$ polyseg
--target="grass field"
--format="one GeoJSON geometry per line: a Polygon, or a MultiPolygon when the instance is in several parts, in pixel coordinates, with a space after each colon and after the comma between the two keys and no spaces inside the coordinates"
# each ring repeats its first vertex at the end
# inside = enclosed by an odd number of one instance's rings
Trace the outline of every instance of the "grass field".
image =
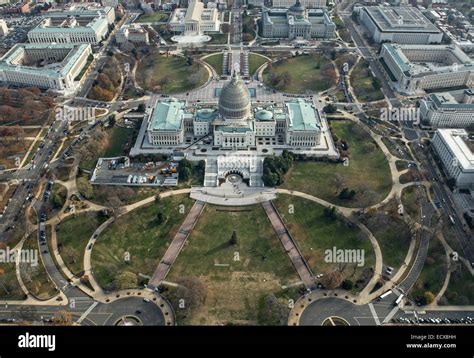
{"type": "Polygon", "coordinates": [[[205,44],[215,44],[213,45],[222,44],[227,44],[228,39],[228,35],[227,34],[217,33],[209,34],[209,37],[210,35],[212,39],[208,42],[205,44]]]}
{"type": "Polygon", "coordinates": [[[165,22],[169,19],[169,15],[168,13],[160,12],[155,12],[157,13],[148,14],[144,14],[138,17],[139,18],[135,22],[142,23],[161,22],[165,22]]]}
{"type": "MultiPolygon", "coordinates": [[[[55,286],[49,277],[43,265],[40,255],[38,251],[37,233],[35,230],[26,240],[23,245],[22,250],[37,250],[38,254],[38,263],[27,262],[20,264],[20,267],[22,279],[29,292],[37,298],[41,300],[46,300],[55,296],[58,292],[55,286]]],[[[40,249],[47,247],[43,246],[40,249]]]]}
{"type": "Polygon", "coordinates": [[[156,267],[192,205],[192,200],[184,196],[175,196],[162,199],[159,204],[153,203],[145,207],[139,208],[121,217],[107,228],[99,237],[93,249],[92,256],[92,263],[97,281],[103,288],[112,289],[133,284],[129,282],[122,282],[119,276],[135,276],[134,287],[138,286],[137,274],[152,275],[156,267]],[[157,221],[157,215],[161,210],[166,220],[160,225],[157,221]],[[126,259],[126,252],[130,255],[129,260],[126,259]]]}
{"type": "Polygon", "coordinates": [[[474,305],[474,281],[473,277],[464,265],[460,261],[455,265],[455,269],[451,271],[451,275],[448,287],[442,299],[443,299],[445,304],[456,305],[474,305]]]}
{"type": "Polygon", "coordinates": [[[398,171],[402,171],[409,168],[408,166],[408,162],[403,160],[397,160],[395,163],[398,171]]]}
{"type": "Polygon", "coordinates": [[[173,266],[167,279],[169,281],[176,281],[184,277],[196,277],[206,286],[206,297],[205,304],[181,321],[180,324],[249,324],[264,323],[260,314],[262,303],[266,296],[282,292],[282,286],[299,281],[297,274],[272,228],[261,206],[240,207],[235,209],[207,206],[190,236],[187,243],[173,266]],[[233,246],[230,241],[234,229],[237,236],[237,243],[233,246]]]}
{"type": "Polygon", "coordinates": [[[268,61],[267,59],[261,56],[256,54],[250,53],[249,56],[249,72],[250,76],[253,76],[259,67],[261,66],[268,61]]]}
{"type": "Polygon", "coordinates": [[[417,190],[415,186],[410,186],[403,189],[401,198],[404,209],[409,216],[415,221],[419,221],[420,209],[418,204],[417,195],[417,190]]]}
{"type": "Polygon", "coordinates": [[[203,66],[196,63],[192,65],[188,65],[185,58],[172,56],[164,56],[154,53],[142,59],[138,66],[136,76],[138,82],[147,90],[157,90],[163,93],[170,93],[185,92],[203,85],[207,80],[209,76],[207,71],[203,66]]]}
{"type": "Polygon", "coordinates": [[[128,154],[128,152],[125,148],[130,146],[133,139],[132,137],[134,132],[132,129],[120,127],[115,126],[115,127],[106,130],[106,139],[95,147],[94,156],[89,160],[81,161],[80,166],[82,168],[90,170],[94,169],[94,168],[99,157],[112,157],[124,155],[128,154]]]}
{"type": "Polygon", "coordinates": [[[217,53],[204,59],[203,61],[207,63],[215,69],[215,70],[219,76],[222,74],[223,66],[223,54],[221,53],[217,53]]]}
{"type": "Polygon", "coordinates": [[[424,303],[423,299],[425,292],[430,292],[435,296],[438,294],[444,282],[447,272],[446,254],[442,243],[436,239],[431,239],[426,260],[422,270],[409,295],[417,302],[424,303]]]}
{"type": "Polygon", "coordinates": [[[324,207],[304,199],[287,195],[279,195],[275,203],[290,232],[297,243],[304,257],[315,275],[341,269],[344,265],[342,274],[344,278],[350,280],[355,284],[354,291],[360,291],[372,276],[372,270],[375,263],[375,256],[369,239],[356,227],[351,227],[341,216],[334,220],[324,217],[324,207]],[[334,246],[338,249],[355,249],[364,250],[364,266],[348,263],[347,265],[325,261],[325,250],[332,250],[334,246]]]}
{"type": "Polygon", "coordinates": [[[87,243],[96,229],[97,229],[104,220],[98,218],[97,214],[93,212],[80,214],[75,217],[69,217],[60,223],[60,227],[57,233],[57,239],[59,252],[66,265],[73,274],[80,276],[84,270],[83,265],[83,258],[87,243]]]}
{"type": "Polygon", "coordinates": [[[374,78],[365,63],[361,61],[356,66],[351,73],[350,80],[355,94],[359,101],[365,101],[367,102],[380,100],[384,98],[384,96],[380,89],[380,85],[379,85],[374,82],[374,78]]]}
{"type": "Polygon", "coordinates": [[[384,264],[397,269],[401,266],[408,252],[410,246],[412,234],[409,231],[401,219],[383,212],[378,213],[370,216],[364,223],[376,238],[381,249],[384,264]]]}
{"type": "Polygon", "coordinates": [[[300,94],[323,91],[336,84],[336,75],[333,66],[330,61],[320,55],[311,54],[313,55],[303,55],[292,58],[285,59],[272,64],[266,68],[263,74],[264,82],[268,85],[282,91],[291,93],[300,94]],[[272,81],[271,74],[277,79],[287,72],[289,76],[289,83],[282,80],[278,80],[272,81]]]}
{"type": "Polygon", "coordinates": [[[349,165],[321,162],[308,161],[304,162],[295,162],[285,178],[284,188],[301,191],[318,197],[335,204],[350,207],[359,207],[367,202],[374,204],[384,199],[389,193],[392,182],[389,167],[384,154],[365,132],[355,123],[348,121],[333,121],[330,126],[339,139],[346,140],[349,146],[349,165]],[[339,198],[333,182],[336,174],[341,177],[347,187],[356,191],[356,197],[351,200],[344,200],[339,198]]]}

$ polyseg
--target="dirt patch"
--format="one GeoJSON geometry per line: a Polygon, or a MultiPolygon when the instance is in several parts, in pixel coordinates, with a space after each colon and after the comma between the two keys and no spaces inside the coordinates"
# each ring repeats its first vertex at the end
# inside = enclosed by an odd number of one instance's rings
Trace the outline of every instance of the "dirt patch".
{"type": "Polygon", "coordinates": [[[279,279],[270,273],[252,273],[238,271],[228,274],[219,274],[211,276],[200,276],[199,279],[207,286],[207,292],[204,305],[198,310],[194,312],[187,323],[191,325],[224,325],[228,324],[249,325],[253,325],[257,324],[258,303],[260,296],[281,290],[282,284],[279,279]]]}

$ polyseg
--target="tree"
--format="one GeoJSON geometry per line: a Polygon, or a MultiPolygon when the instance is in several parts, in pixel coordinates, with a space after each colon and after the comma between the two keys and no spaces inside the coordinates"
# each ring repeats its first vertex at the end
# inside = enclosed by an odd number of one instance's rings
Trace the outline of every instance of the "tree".
{"type": "Polygon", "coordinates": [[[144,103],[140,103],[137,108],[137,112],[143,112],[141,113],[145,112],[146,108],[146,105],[144,103]]]}
{"type": "Polygon", "coordinates": [[[427,305],[428,305],[434,302],[435,298],[435,296],[432,292],[428,291],[427,290],[424,294],[424,298],[427,305]]]}
{"type": "Polygon", "coordinates": [[[160,225],[163,223],[164,223],[165,219],[163,212],[159,211],[157,215],[157,224],[160,225]]]}
{"type": "Polygon", "coordinates": [[[124,289],[136,288],[138,284],[137,276],[135,273],[128,271],[124,271],[117,275],[117,276],[114,282],[117,290],[124,289]]]}
{"type": "Polygon", "coordinates": [[[335,190],[335,194],[339,193],[339,192],[343,186],[344,187],[346,185],[346,181],[344,177],[341,174],[337,173],[333,176],[332,181],[332,185],[334,186],[335,190]]]}
{"type": "Polygon", "coordinates": [[[224,34],[228,34],[230,31],[230,24],[226,23],[223,23],[221,26],[221,30],[224,34]]]}
{"type": "Polygon", "coordinates": [[[324,112],[330,114],[336,113],[337,111],[337,107],[333,104],[329,103],[331,104],[326,105],[323,109],[324,112]]]}
{"type": "Polygon", "coordinates": [[[323,212],[325,217],[331,220],[335,220],[337,218],[336,209],[333,205],[332,207],[325,207],[323,212]]]}
{"type": "Polygon", "coordinates": [[[116,123],[116,119],[115,114],[113,114],[108,117],[108,123],[110,127],[114,127],[116,123]]]}
{"type": "Polygon", "coordinates": [[[178,280],[177,279],[178,287],[176,293],[176,298],[177,300],[173,302],[175,306],[175,310],[182,316],[187,316],[191,311],[200,307],[204,302],[206,297],[207,289],[203,282],[196,277],[184,277],[178,280]]]}
{"type": "Polygon", "coordinates": [[[351,290],[353,287],[353,282],[350,280],[347,279],[342,282],[341,287],[346,290],[351,290]]]}
{"type": "Polygon", "coordinates": [[[235,229],[232,234],[231,239],[229,241],[229,245],[233,246],[237,245],[238,241],[237,240],[237,235],[235,229]]]}
{"type": "Polygon", "coordinates": [[[340,272],[336,270],[326,273],[320,280],[322,285],[327,289],[334,289],[340,286],[342,282],[342,276],[340,272]]]}
{"type": "Polygon", "coordinates": [[[92,186],[86,177],[81,177],[77,179],[77,188],[79,192],[82,196],[88,200],[93,198],[93,188],[92,186]]]}
{"type": "Polygon", "coordinates": [[[348,190],[350,189],[346,187],[341,191],[339,195],[339,199],[346,200],[351,200],[355,198],[356,192],[353,190],[348,190]]]}

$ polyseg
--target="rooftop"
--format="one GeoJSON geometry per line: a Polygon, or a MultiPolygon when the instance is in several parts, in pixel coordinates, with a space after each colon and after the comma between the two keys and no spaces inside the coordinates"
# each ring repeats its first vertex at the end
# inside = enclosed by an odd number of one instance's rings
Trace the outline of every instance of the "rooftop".
{"type": "Polygon", "coordinates": [[[472,150],[472,143],[470,143],[468,137],[468,133],[463,129],[438,129],[437,132],[452,152],[454,156],[458,161],[459,165],[465,170],[474,171],[474,154],[472,150]]]}
{"type": "Polygon", "coordinates": [[[182,124],[182,120],[186,103],[184,101],[172,100],[167,101],[162,101],[158,102],[152,113],[151,120],[148,129],[153,130],[175,131],[180,129],[182,124]]]}
{"type": "Polygon", "coordinates": [[[90,46],[89,44],[76,45],[72,44],[27,44],[23,43],[21,44],[17,44],[0,59],[0,69],[20,71],[32,74],[39,74],[51,76],[65,76],[76,63],[79,58],[90,46]],[[62,61],[42,67],[12,64],[12,61],[16,60],[21,56],[25,56],[28,50],[44,50],[45,54],[51,49],[68,49],[69,51],[62,61]]]}
{"type": "Polygon", "coordinates": [[[380,6],[369,6],[362,8],[376,25],[381,32],[434,32],[438,33],[441,31],[423,15],[419,9],[409,6],[397,6],[399,7],[384,6],[378,5],[380,6]]]}
{"type": "Polygon", "coordinates": [[[314,106],[311,102],[307,102],[302,99],[296,99],[286,103],[285,104],[288,111],[290,124],[291,129],[298,131],[311,131],[320,130],[321,122],[319,112],[314,106]]]}

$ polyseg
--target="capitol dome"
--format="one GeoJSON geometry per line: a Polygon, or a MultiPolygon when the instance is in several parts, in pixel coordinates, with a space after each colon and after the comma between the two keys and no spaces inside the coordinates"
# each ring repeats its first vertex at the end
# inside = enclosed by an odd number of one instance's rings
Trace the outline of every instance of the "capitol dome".
{"type": "Polygon", "coordinates": [[[229,120],[243,120],[250,117],[251,104],[249,92],[242,80],[234,73],[230,82],[224,86],[220,95],[218,105],[219,112],[224,119],[229,120]]]}
{"type": "Polygon", "coordinates": [[[305,8],[300,2],[300,0],[296,0],[296,3],[289,8],[289,13],[297,17],[301,17],[303,16],[306,9],[305,8]]]}

